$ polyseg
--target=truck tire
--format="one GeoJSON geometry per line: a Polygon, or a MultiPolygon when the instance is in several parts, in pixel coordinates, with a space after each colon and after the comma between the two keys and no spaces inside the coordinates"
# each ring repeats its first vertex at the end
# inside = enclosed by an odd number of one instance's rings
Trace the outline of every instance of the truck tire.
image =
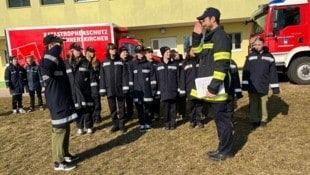
{"type": "Polygon", "coordinates": [[[291,81],[297,84],[310,84],[310,57],[306,56],[302,57],[300,57],[293,60],[288,69],[288,70],[287,74],[290,80],[291,81]]]}

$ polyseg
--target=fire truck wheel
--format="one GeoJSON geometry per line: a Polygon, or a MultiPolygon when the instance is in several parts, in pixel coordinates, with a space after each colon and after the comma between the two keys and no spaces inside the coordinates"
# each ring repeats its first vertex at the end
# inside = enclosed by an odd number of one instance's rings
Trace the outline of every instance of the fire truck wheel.
{"type": "Polygon", "coordinates": [[[288,69],[288,70],[287,74],[290,80],[291,81],[297,84],[310,84],[310,57],[304,56],[305,57],[300,57],[293,60],[288,69]]]}

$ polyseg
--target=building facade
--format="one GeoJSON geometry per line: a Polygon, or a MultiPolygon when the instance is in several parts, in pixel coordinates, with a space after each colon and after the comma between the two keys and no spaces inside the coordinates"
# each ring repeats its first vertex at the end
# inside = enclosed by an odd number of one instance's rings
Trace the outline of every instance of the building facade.
{"type": "Polygon", "coordinates": [[[239,67],[242,67],[248,51],[248,27],[243,22],[249,18],[253,11],[261,4],[267,3],[270,0],[177,0],[179,1],[171,0],[2,0],[0,3],[0,9],[2,16],[0,23],[0,82],[4,82],[4,71],[6,63],[5,55],[6,45],[4,30],[6,28],[31,27],[64,25],[85,24],[114,23],[120,26],[127,27],[131,35],[140,40],[144,46],[153,48],[157,50],[162,46],[167,45],[183,54],[186,48],[190,45],[193,26],[197,16],[201,15],[206,8],[211,6],[220,9],[221,13],[221,25],[223,25],[227,33],[231,36],[233,43],[232,57],[237,63],[239,67]]]}

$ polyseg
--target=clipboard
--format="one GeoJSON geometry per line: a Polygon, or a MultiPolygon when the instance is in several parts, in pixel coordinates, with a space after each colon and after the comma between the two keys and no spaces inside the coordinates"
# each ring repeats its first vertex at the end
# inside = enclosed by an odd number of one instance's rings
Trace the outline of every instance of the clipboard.
{"type": "MultiPolygon", "coordinates": [[[[195,79],[195,83],[197,91],[197,96],[198,98],[202,98],[206,97],[206,93],[209,85],[211,82],[213,78],[212,76],[208,76],[210,77],[205,77],[197,78],[195,79]]],[[[219,90],[217,94],[217,95],[220,94],[225,94],[225,90],[224,83],[222,83],[219,88],[219,90]]]]}

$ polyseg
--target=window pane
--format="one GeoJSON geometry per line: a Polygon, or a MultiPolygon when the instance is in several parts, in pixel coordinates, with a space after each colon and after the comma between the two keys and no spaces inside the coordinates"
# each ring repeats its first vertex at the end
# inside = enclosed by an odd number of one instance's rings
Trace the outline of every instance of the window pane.
{"type": "Polygon", "coordinates": [[[64,0],[41,0],[41,4],[43,5],[52,4],[57,4],[64,3],[64,0]]]}
{"type": "Polygon", "coordinates": [[[158,40],[153,40],[153,44],[151,45],[153,45],[153,49],[159,49],[159,44],[158,40]]]}
{"type": "Polygon", "coordinates": [[[240,49],[241,47],[241,34],[240,33],[236,33],[235,36],[235,49],[240,49]]]}
{"type": "Polygon", "coordinates": [[[30,6],[30,0],[8,0],[8,5],[10,8],[13,7],[17,7],[30,6]]]}

